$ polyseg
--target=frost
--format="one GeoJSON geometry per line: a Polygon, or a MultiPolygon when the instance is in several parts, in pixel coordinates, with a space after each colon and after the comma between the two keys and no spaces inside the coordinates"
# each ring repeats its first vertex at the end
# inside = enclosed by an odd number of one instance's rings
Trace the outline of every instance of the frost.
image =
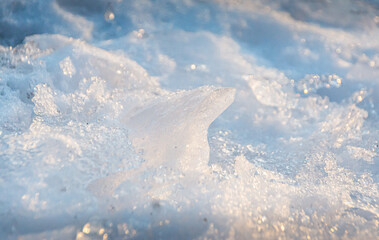
{"type": "Polygon", "coordinates": [[[319,89],[321,88],[340,87],[342,83],[342,79],[338,76],[334,74],[332,75],[326,76],[312,75],[308,75],[306,76],[301,80],[297,83],[297,89],[305,94],[312,93],[310,92],[315,92],[319,89]]]}
{"type": "Polygon", "coordinates": [[[374,163],[373,159],[376,155],[376,153],[366,149],[359,147],[351,146],[347,146],[347,149],[350,155],[355,159],[360,160],[358,159],[362,159],[365,161],[370,163],[374,163]]]}
{"type": "Polygon", "coordinates": [[[373,1],[294,1],[290,0],[252,1],[139,1],[3,0],[0,4],[0,239],[299,239],[378,239],[379,86],[378,4],[373,1]]]}
{"type": "Polygon", "coordinates": [[[76,73],[76,70],[70,58],[71,57],[66,57],[66,58],[62,60],[59,64],[62,71],[64,75],[68,75],[70,77],[76,73]]]}

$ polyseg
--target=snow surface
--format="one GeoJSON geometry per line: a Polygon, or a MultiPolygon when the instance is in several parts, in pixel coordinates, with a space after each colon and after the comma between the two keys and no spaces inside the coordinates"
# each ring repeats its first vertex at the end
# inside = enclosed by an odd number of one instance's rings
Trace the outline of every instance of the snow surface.
{"type": "Polygon", "coordinates": [[[216,0],[211,1],[189,0],[134,1],[118,0],[1,0],[0,5],[0,239],[372,239],[379,239],[379,2],[372,0],[298,1],[294,0],[240,1],[216,0]]]}

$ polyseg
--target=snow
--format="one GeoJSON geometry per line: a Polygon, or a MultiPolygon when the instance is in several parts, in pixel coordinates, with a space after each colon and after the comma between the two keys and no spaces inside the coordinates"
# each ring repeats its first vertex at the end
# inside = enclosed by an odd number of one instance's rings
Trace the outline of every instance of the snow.
{"type": "Polygon", "coordinates": [[[379,124],[379,4],[372,0],[304,1],[281,0],[259,1],[197,1],[55,0],[4,0],[0,5],[0,239],[7,239],[335,239],[378,239],[379,124]]]}

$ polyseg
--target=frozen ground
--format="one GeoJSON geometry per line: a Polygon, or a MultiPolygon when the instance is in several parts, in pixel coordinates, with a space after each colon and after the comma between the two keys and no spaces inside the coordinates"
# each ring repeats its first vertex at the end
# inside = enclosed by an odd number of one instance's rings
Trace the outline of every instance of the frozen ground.
{"type": "Polygon", "coordinates": [[[245,1],[216,0],[212,1],[186,0],[139,1],[106,0],[1,0],[0,5],[0,239],[306,239],[378,239],[379,232],[379,2],[374,0],[297,1],[293,0],[245,1]]]}

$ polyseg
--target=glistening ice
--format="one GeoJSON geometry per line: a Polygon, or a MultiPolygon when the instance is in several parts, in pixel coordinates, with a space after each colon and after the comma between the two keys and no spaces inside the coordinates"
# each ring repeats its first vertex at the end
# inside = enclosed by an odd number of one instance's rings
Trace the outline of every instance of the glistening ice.
{"type": "Polygon", "coordinates": [[[379,4],[371,0],[303,1],[288,0],[252,1],[205,1],[47,0],[2,0],[0,4],[0,239],[377,239],[379,234],[379,165],[379,4]]]}

